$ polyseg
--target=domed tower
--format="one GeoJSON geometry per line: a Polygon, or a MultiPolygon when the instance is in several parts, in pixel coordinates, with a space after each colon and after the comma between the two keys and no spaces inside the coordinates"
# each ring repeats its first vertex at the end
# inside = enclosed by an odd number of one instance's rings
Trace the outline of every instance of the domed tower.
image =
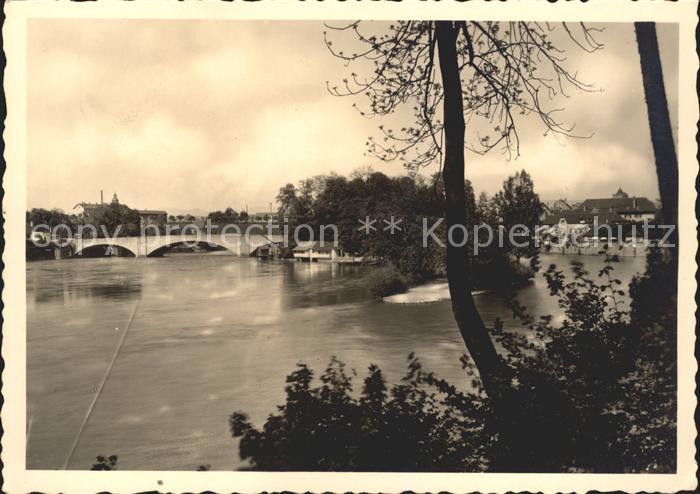
{"type": "Polygon", "coordinates": [[[116,192],[113,195],[111,202],[111,205],[119,205],[119,201],[116,192]]]}

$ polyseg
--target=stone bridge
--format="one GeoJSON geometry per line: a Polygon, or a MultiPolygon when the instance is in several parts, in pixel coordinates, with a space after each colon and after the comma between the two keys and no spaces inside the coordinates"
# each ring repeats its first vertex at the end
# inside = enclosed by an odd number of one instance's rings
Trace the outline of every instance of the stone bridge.
{"type": "Polygon", "coordinates": [[[197,245],[209,245],[222,247],[239,256],[249,256],[258,247],[284,241],[284,236],[280,234],[257,233],[243,234],[234,233],[226,234],[176,234],[172,233],[162,235],[104,238],[77,238],[69,239],[69,246],[73,255],[81,255],[85,249],[100,247],[108,248],[115,247],[128,251],[136,257],[155,257],[160,256],[173,246],[180,245],[192,246],[197,245]]]}

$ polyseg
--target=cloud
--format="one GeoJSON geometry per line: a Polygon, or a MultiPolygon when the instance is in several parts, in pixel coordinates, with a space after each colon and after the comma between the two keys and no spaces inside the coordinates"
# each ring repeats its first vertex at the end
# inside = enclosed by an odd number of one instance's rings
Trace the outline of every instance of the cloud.
{"type": "Polygon", "coordinates": [[[203,170],[202,180],[212,185],[212,194],[216,199],[216,209],[232,205],[236,210],[246,203],[267,209],[267,204],[263,199],[273,200],[281,186],[289,182],[295,183],[305,177],[329,172],[336,168],[344,171],[363,164],[355,158],[363,154],[365,137],[361,130],[351,127],[340,140],[332,130],[338,121],[345,121],[353,116],[353,109],[342,106],[338,107],[320,101],[298,107],[286,105],[267,108],[251,120],[251,127],[246,130],[244,138],[232,139],[223,160],[203,170]]]}
{"type": "MultiPolygon", "coordinates": [[[[137,207],[170,207],[212,210],[226,207],[266,209],[281,185],[320,173],[346,173],[367,163],[388,174],[404,173],[400,164],[386,165],[364,155],[366,136],[377,134],[377,125],[388,122],[403,126],[411,111],[402,110],[388,119],[364,119],[350,106],[363,98],[334,98],[327,93],[324,81],[338,82],[352,70],[330,55],[323,44],[321,21],[285,22],[197,20],[34,20],[28,27],[28,207],[71,207],[78,201],[97,198],[99,190],[116,191],[122,200],[137,207]]],[[[656,181],[632,24],[609,24],[600,36],[606,49],[593,54],[570,49],[567,62],[585,81],[595,83],[603,92],[579,93],[552,101],[552,107],[563,107],[562,117],[583,135],[594,134],[590,140],[544,138],[542,125],[531,118],[521,122],[521,158],[510,163],[497,151],[481,157],[467,152],[467,174],[477,189],[494,193],[508,175],[523,167],[533,175],[537,189],[543,197],[605,195],[619,184],[631,193],[655,195],[656,181]]],[[[677,103],[677,33],[671,25],[658,27],[670,103],[677,103]]]]}
{"type": "Polygon", "coordinates": [[[135,207],[149,207],[171,201],[172,193],[182,193],[179,189],[200,172],[202,163],[206,163],[209,158],[211,145],[207,137],[198,129],[179,126],[166,116],[153,116],[130,125],[118,125],[107,118],[93,120],[62,129],[47,126],[36,129],[37,141],[42,143],[42,147],[30,149],[28,154],[29,168],[29,201],[39,203],[47,196],[57,196],[63,199],[63,207],[67,208],[82,200],[95,200],[99,189],[117,193],[123,201],[135,207]],[[172,184],[181,182],[176,189],[172,191],[172,184]],[[89,177],[89,183],[85,187],[85,177],[89,177]]]}

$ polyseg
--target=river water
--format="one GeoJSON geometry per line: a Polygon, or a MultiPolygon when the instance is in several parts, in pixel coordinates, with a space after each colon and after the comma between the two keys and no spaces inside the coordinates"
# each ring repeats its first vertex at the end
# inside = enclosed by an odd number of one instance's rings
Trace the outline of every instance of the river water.
{"type": "MultiPolygon", "coordinates": [[[[87,423],[68,468],[89,469],[97,455],[119,455],[119,470],[193,470],[208,463],[214,471],[240,468],[236,441],[229,436],[228,414],[241,409],[258,425],[284,401],[284,377],[302,360],[319,373],[334,354],[358,372],[355,383],[358,389],[370,363],[378,364],[391,384],[405,374],[407,353],[414,351],[427,369],[456,384],[467,381],[458,359],[465,349],[453,320],[449,300],[423,304],[388,304],[371,300],[366,282],[370,267],[284,262],[265,262],[215,253],[174,255],[144,259],[114,258],[32,262],[27,264],[27,469],[61,469],[125,330],[129,332],[87,423]]],[[[539,274],[534,282],[518,291],[519,300],[535,315],[560,313],[555,300],[548,295],[544,279],[539,274]]],[[[487,323],[501,317],[511,329],[518,326],[500,299],[488,293],[475,296],[479,309],[487,323]]],[[[644,268],[644,258],[622,258],[615,272],[625,283],[644,268]]],[[[566,256],[542,257],[543,268],[552,262],[564,268],[573,257],[566,256]]],[[[603,264],[602,257],[581,257],[592,274],[603,264]]]]}

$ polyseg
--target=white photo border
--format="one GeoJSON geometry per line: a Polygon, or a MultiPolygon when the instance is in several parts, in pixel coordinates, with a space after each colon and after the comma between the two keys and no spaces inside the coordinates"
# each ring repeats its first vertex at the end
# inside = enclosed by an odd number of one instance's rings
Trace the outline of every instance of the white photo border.
{"type": "Polygon", "coordinates": [[[696,249],[695,184],[697,169],[695,133],[698,119],[698,98],[694,87],[699,63],[695,52],[696,0],[622,2],[601,0],[556,2],[529,0],[503,2],[440,0],[370,1],[308,0],[213,1],[181,2],[154,0],[143,2],[102,1],[98,2],[46,2],[10,0],[5,6],[6,21],[3,30],[6,58],[5,89],[8,111],[4,136],[6,146],[3,213],[5,218],[3,341],[2,351],[5,367],[3,374],[2,451],[4,490],[12,494],[23,492],[138,492],[147,490],[177,492],[256,492],[265,491],[324,492],[392,492],[413,491],[488,492],[529,491],[533,492],[642,491],[672,492],[696,487],[695,437],[694,411],[696,406],[695,381],[697,365],[693,352],[695,345],[696,249]],[[26,198],[26,48],[27,19],[38,18],[116,18],[321,20],[356,19],[447,19],[467,16],[473,19],[611,22],[655,21],[679,24],[679,116],[678,120],[679,194],[678,380],[677,472],[673,474],[509,474],[487,473],[333,473],[309,472],[287,473],[253,472],[111,471],[107,472],[26,470],[26,283],[24,246],[26,198]]]}

